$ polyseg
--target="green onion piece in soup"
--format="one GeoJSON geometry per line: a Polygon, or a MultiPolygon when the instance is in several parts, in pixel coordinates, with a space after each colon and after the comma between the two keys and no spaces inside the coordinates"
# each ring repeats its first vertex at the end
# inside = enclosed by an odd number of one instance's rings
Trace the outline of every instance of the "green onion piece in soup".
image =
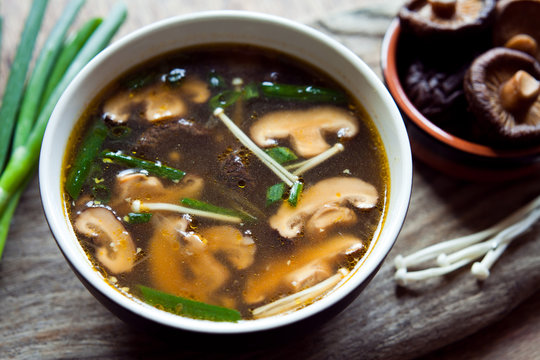
{"type": "Polygon", "coordinates": [[[153,214],[149,213],[138,213],[130,212],[132,213],[128,213],[124,218],[124,222],[125,221],[130,224],[140,224],[149,222],[153,214]]]}
{"type": "Polygon", "coordinates": [[[232,90],[226,90],[216,95],[209,100],[209,104],[211,109],[215,109],[219,107],[222,108],[227,108],[233,104],[239,99],[243,92],[232,90]]]}
{"type": "Polygon", "coordinates": [[[66,179],[66,183],[65,187],[68,194],[75,200],[79,197],[82,188],[92,169],[92,164],[98,155],[100,149],[107,135],[108,131],[107,127],[102,121],[96,121],[91,128],[87,136],[83,139],[81,147],[74,160],[66,179]]]}
{"type": "Polygon", "coordinates": [[[280,164],[283,164],[292,161],[297,160],[298,158],[294,152],[288,148],[286,147],[272,147],[274,148],[265,149],[264,151],[280,164]]]}
{"type": "Polygon", "coordinates": [[[240,313],[236,310],[209,304],[188,299],[163,292],[141,285],[137,286],[142,294],[143,300],[149,304],[165,310],[166,311],[179,315],[197,319],[225,322],[236,322],[242,318],[240,313]]]}
{"type": "Polygon", "coordinates": [[[256,221],[257,218],[243,211],[225,208],[224,208],[211,204],[199,200],[188,198],[183,198],[181,201],[182,205],[191,208],[205,211],[219,214],[233,216],[238,217],[244,221],[256,221]]]}
{"type": "Polygon", "coordinates": [[[266,199],[266,206],[269,206],[279,201],[283,198],[285,191],[285,184],[283,183],[279,183],[269,187],[267,190],[266,199]]]}
{"type": "Polygon", "coordinates": [[[280,84],[269,82],[263,82],[261,85],[261,91],[264,96],[269,97],[294,100],[298,100],[314,102],[321,102],[344,103],[347,101],[346,95],[341,92],[330,89],[312,86],[310,85],[302,85],[280,84]]]}
{"type": "Polygon", "coordinates": [[[185,172],[181,170],[164,165],[159,162],[155,162],[138,158],[125,154],[120,151],[115,152],[106,150],[101,153],[102,158],[111,160],[112,162],[123,165],[144,170],[151,174],[161,177],[169,179],[173,181],[179,181],[185,176],[185,172]]]}
{"type": "Polygon", "coordinates": [[[294,207],[297,205],[299,198],[303,189],[303,183],[300,181],[296,181],[291,188],[290,191],[288,199],[289,204],[293,206],[294,207]]]}

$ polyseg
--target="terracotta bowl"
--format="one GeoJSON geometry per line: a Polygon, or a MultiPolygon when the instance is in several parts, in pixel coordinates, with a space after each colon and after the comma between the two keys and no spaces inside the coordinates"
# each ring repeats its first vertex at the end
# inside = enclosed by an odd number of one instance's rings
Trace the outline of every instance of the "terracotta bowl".
{"type": "Polygon", "coordinates": [[[382,46],[381,55],[382,68],[384,81],[404,116],[411,143],[411,147],[415,158],[446,174],[463,179],[477,181],[502,181],[522,177],[540,172],[540,146],[516,150],[498,149],[461,138],[446,131],[435,124],[426,117],[416,108],[408,97],[402,85],[400,69],[401,63],[414,54],[407,52],[407,45],[400,28],[399,19],[395,18],[389,27],[385,35],[382,46]]]}
{"type": "MultiPolygon", "coordinates": [[[[400,112],[384,85],[367,65],[348,49],[336,41],[309,27],[289,20],[262,14],[231,11],[219,11],[192,14],[165,20],[143,28],[117,41],[94,58],[74,79],[59,101],[46,129],[40,160],[40,189],[46,218],[59,247],[74,271],[89,290],[116,315],[145,329],[177,330],[195,336],[211,335],[220,339],[238,335],[246,346],[246,336],[252,334],[286,334],[285,328],[291,329],[295,326],[312,326],[342,310],[358,295],[375,274],[396,240],[406,215],[412,186],[412,160],[407,134],[400,112]],[[303,58],[314,66],[324,69],[361,101],[372,118],[381,136],[389,161],[391,189],[386,217],[367,251],[368,255],[351,272],[346,281],[330,294],[308,306],[294,312],[266,318],[229,323],[190,319],[169,313],[129,298],[108,284],[100,273],[95,270],[75,236],[73,228],[66,215],[61,186],[65,149],[77,121],[93,98],[119,74],[148,59],[173,50],[198,44],[239,43],[264,46],[303,58]]],[[[289,329],[289,334],[303,333],[289,329]]],[[[178,341],[186,341],[182,336],[178,341]]]]}

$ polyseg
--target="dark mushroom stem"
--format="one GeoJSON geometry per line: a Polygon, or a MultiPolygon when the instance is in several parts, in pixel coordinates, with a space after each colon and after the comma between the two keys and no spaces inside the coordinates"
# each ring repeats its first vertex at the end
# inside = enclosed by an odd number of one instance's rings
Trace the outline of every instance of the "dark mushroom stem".
{"type": "Polygon", "coordinates": [[[506,110],[512,113],[519,113],[526,112],[539,96],[540,92],[540,82],[524,70],[519,70],[508,80],[501,84],[499,92],[501,104],[506,110]]]}
{"type": "Polygon", "coordinates": [[[439,18],[448,19],[452,18],[456,12],[457,0],[427,0],[432,9],[433,14],[439,18]]]}

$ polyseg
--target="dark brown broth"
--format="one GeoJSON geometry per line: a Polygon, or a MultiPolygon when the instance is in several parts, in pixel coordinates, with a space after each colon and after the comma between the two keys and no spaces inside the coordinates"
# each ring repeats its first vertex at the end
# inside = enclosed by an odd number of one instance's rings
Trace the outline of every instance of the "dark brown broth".
{"type": "MultiPolygon", "coordinates": [[[[233,78],[242,78],[244,83],[268,81],[291,84],[312,85],[336,89],[341,88],[326,75],[301,61],[289,57],[277,52],[257,48],[230,44],[187,49],[152,60],[130,71],[107,87],[97,98],[81,120],[83,128],[88,128],[92,119],[101,119],[103,102],[118,91],[123,91],[128,83],[144,74],[153,74],[157,78],[175,68],[185,69],[187,76],[195,76],[206,81],[209,73],[220,74],[229,85],[233,78]]],[[[338,176],[350,176],[357,177],[375,186],[379,194],[379,206],[372,211],[358,212],[359,223],[351,227],[335,227],[330,233],[352,232],[368,246],[385,214],[384,206],[389,186],[386,155],[379,137],[371,121],[359,103],[353,102],[346,105],[359,119],[360,130],[354,138],[344,142],[346,151],[332,158],[303,176],[306,188],[327,177],[338,176]]],[[[218,158],[232,148],[239,148],[239,142],[227,129],[214,118],[208,104],[193,105],[185,119],[211,128],[212,133],[207,136],[185,136],[173,144],[163,142],[163,148],[151,151],[137,152],[137,156],[150,160],[159,160],[169,165],[200,176],[206,181],[201,200],[224,207],[231,207],[235,205],[221,191],[224,185],[217,185],[222,179],[217,175],[219,168],[218,158]],[[181,159],[175,162],[166,156],[173,148],[181,154],[181,159]]],[[[249,173],[254,175],[256,181],[245,186],[226,186],[227,190],[247,198],[266,215],[255,224],[245,224],[240,227],[242,232],[252,234],[257,247],[255,264],[245,270],[230,270],[233,275],[210,302],[222,305],[219,300],[222,295],[235,298],[235,308],[241,312],[244,318],[251,318],[250,309],[263,304],[245,304],[241,302],[245,279],[273,259],[284,256],[311,241],[303,238],[292,240],[283,238],[267,225],[267,219],[276,212],[279,205],[265,206],[266,189],[280,180],[251,153],[248,167],[249,173]]],[[[153,287],[145,266],[146,244],[155,230],[147,224],[124,224],[142,251],[141,260],[132,272],[115,276],[118,280],[115,286],[135,289],[138,283],[153,287]]],[[[242,122],[238,125],[248,134],[250,124],[260,116],[274,110],[308,108],[317,104],[259,98],[244,103],[242,122]]],[[[134,150],[134,144],[139,135],[152,126],[138,115],[140,108],[134,107],[132,116],[127,124],[131,129],[130,135],[121,140],[108,138],[104,144],[103,149],[122,150],[131,154],[134,150]]],[[[104,185],[113,189],[116,174],[125,167],[109,163],[103,171],[104,185]]],[[[70,201],[67,206],[72,221],[88,205],[70,201]]],[[[197,229],[221,224],[214,220],[196,219],[197,229]]],[[[334,268],[345,266],[349,268],[363,255],[357,253],[353,259],[349,258],[342,264],[336,264],[334,268]]],[[[81,242],[92,259],[93,255],[92,240],[81,238],[81,242]]],[[[80,139],[73,139],[68,149],[75,150],[79,145],[80,139]]],[[[81,198],[89,197],[89,186],[84,186],[81,198]]],[[[74,160],[69,156],[77,151],[67,151],[66,164],[74,160]]],[[[95,260],[96,267],[106,275],[106,270],[95,260]]],[[[281,146],[290,146],[287,140],[279,142],[281,146]]],[[[327,138],[330,144],[336,143],[337,138],[327,138]]],[[[226,110],[231,115],[234,111],[232,107],[226,110]]]]}

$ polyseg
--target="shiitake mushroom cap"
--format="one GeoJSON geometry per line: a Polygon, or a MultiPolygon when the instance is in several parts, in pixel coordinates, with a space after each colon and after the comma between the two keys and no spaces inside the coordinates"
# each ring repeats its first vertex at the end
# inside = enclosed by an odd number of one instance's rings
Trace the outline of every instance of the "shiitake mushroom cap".
{"type": "Polygon", "coordinates": [[[486,141],[495,145],[505,147],[514,147],[529,146],[540,141],[540,96],[522,112],[509,112],[500,101],[500,88],[507,81],[519,70],[525,71],[537,80],[540,79],[540,64],[532,57],[520,51],[499,47],[489,50],[475,59],[471,65],[465,76],[464,83],[465,94],[469,105],[469,109],[475,116],[478,126],[486,141]]]}
{"type": "Polygon", "coordinates": [[[529,35],[534,41],[536,46],[533,50],[529,51],[530,55],[535,56],[540,62],[540,31],[540,27],[538,22],[540,18],[540,0],[501,0],[496,4],[495,17],[495,21],[493,29],[493,42],[495,46],[505,46],[513,37],[521,35],[529,35]]]}
{"type": "Polygon", "coordinates": [[[446,10],[446,6],[444,1],[427,0],[408,0],[400,9],[398,16],[403,32],[408,33],[421,40],[429,42],[433,44],[440,44],[441,41],[447,43],[442,46],[457,45],[468,45],[487,35],[487,30],[494,18],[496,0],[457,0],[453,1],[455,8],[454,12],[449,14],[446,10]],[[436,4],[443,4],[438,6],[444,10],[436,11],[436,4]]]}

